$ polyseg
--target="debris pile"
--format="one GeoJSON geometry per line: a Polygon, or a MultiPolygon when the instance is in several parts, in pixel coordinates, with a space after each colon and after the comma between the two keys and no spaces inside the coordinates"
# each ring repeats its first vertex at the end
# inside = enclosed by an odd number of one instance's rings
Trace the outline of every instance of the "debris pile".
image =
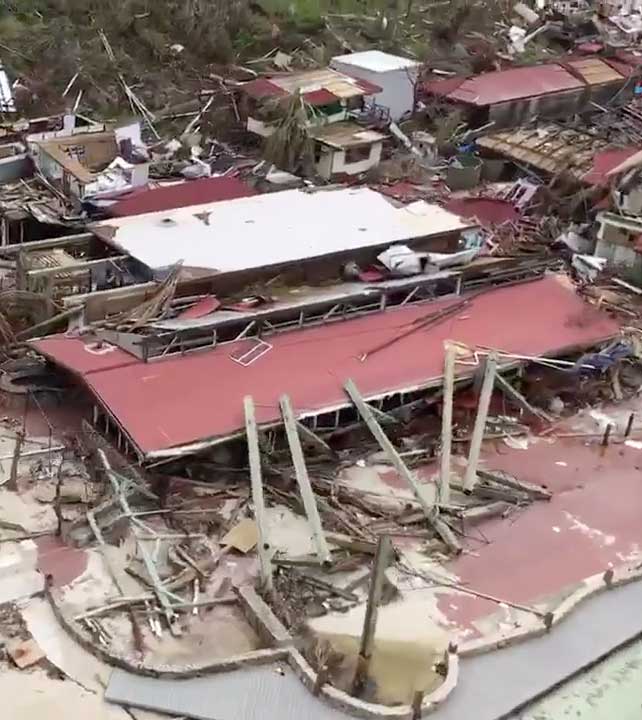
{"type": "MultiPolygon", "coordinates": [[[[642,67],[637,46],[641,27],[639,2],[407,3],[403,6],[234,0],[220,3],[126,3],[118,9],[67,4],[65,18],[49,4],[0,10],[0,351],[0,675],[52,693],[83,687],[96,696],[75,698],[89,717],[102,702],[187,717],[228,717],[229,698],[266,683],[271,699],[301,691],[301,716],[323,718],[329,703],[346,715],[417,717],[467,693],[458,676],[481,654],[555,629],[580,599],[639,578],[641,537],[637,520],[642,376],[642,67]],[[175,690],[216,671],[217,699],[207,711],[175,690]]],[[[506,716],[530,698],[518,699],[496,716],[506,716]]]]}

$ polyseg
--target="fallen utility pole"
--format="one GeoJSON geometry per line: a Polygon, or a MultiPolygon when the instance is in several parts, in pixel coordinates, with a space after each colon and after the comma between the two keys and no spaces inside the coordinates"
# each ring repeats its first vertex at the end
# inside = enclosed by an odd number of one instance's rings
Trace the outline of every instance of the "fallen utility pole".
{"type": "Polygon", "coordinates": [[[312,530],[313,538],[319,562],[323,564],[331,564],[332,560],[330,552],[326,542],[316,501],[311,485],[297,428],[296,420],[289,397],[283,394],[280,399],[281,412],[293,462],[296,477],[302,498],[307,518],[312,530]]]}
{"type": "Polygon", "coordinates": [[[447,344],[445,350],[445,357],[443,391],[442,418],[441,441],[440,472],[438,490],[439,488],[438,498],[440,504],[448,504],[450,500],[450,477],[452,437],[453,398],[454,392],[454,377],[456,354],[456,348],[451,344],[447,344]]]}
{"type": "Polygon", "coordinates": [[[367,404],[353,381],[349,379],[343,387],[354,404],[362,418],[395,469],[413,491],[422,509],[427,520],[441,538],[450,549],[457,553],[461,552],[461,546],[448,525],[438,517],[438,508],[426,499],[421,487],[410,471],[397,451],[377,421],[371,409],[367,404]]]}
{"type": "Polygon", "coordinates": [[[259,445],[254,403],[251,396],[245,396],[244,403],[246,434],[251,481],[251,486],[254,511],[258,532],[258,550],[260,569],[260,574],[262,589],[269,592],[273,589],[272,574],[272,569],[266,519],[259,445]]]}
{"type": "Polygon", "coordinates": [[[390,538],[386,535],[381,535],[379,539],[374,559],[363,629],[361,637],[357,666],[353,684],[353,693],[358,694],[363,687],[366,679],[373,650],[379,608],[383,592],[385,577],[385,572],[392,559],[392,544],[390,538]]]}
{"type": "Polygon", "coordinates": [[[477,470],[484,433],[496,374],[497,356],[492,352],[487,358],[480,395],[477,413],[474,426],[463,486],[465,492],[471,492],[475,485],[477,477],[477,470]]]}

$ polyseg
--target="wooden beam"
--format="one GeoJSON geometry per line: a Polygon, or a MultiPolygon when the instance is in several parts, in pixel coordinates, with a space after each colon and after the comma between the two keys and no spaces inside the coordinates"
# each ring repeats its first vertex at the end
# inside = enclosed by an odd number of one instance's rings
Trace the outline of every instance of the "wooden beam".
{"type": "Polygon", "coordinates": [[[70,235],[47,239],[7,245],[0,247],[0,255],[5,256],[18,255],[22,252],[36,251],[50,249],[60,247],[71,246],[84,244],[96,237],[92,233],[82,233],[74,235],[70,235]]]}
{"type": "Polygon", "coordinates": [[[297,420],[296,425],[299,432],[303,437],[307,441],[312,445],[318,448],[322,452],[335,457],[335,454],[331,447],[320,437],[301,422],[297,420]]]}
{"type": "Polygon", "coordinates": [[[244,401],[244,406],[246,434],[251,481],[251,487],[254,513],[258,531],[258,551],[260,567],[260,577],[262,589],[269,592],[273,589],[272,570],[267,524],[266,519],[259,445],[254,403],[251,396],[245,396],[244,401]]]}
{"type": "Polygon", "coordinates": [[[45,277],[54,276],[64,274],[81,272],[103,266],[104,265],[128,259],[131,256],[125,255],[116,255],[111,257],[88,260],[73,264],[61,266],[34,269],[26,271],[28,278],[45,277]]]}
{"type": "Polygon", "coordinates": [[[383,534],[379,539],[374,559],[362,634],[360,642],[358,662],[352,690],[358,695],[363,686],[367,677],[369,665],[373,650],[378,616],[378,611],[384,588],[385,572],[392,558],[392,544],[389,536],[383,534]]]}
{"type": "Polygon", "coordinates": [[[477,477],[477,468],[479,461],[481,446],[483,440],[490,402],[494,385],[494,381],[496,373],[497,359],[495,354],[491,353],[487,358],[480,395],[475,423],[473,431],[467,465],[463,484],[464,492],[471,492],[475,485],[477,477]]]}
{"type": "Polygon", "coordinates": [[[439,504],[448,504],[450,500],[450,480],[452,436],[453,399],[454,393],[454,375],[456,355],[456,348],[451,344],[447,344],[445,350],[444,377],[442,411],[441,445],[440,470],[438,489],[439,504]]]}
{"type": "Polygon", "coordinates": [[[303,502],[307,518],[312,530],[313,538],[318,559],[323,564],[331,564],[332,560],[330,552],[326,542],[316,501],[310,482],[298,432],[295,416],[288,395],[283,395],[280,399],[281,412],[293,462],[296,476],[303,502]]]}
{"type": "Polygon", "coordinates": [[[355,384],[352,380],[348,380],[344,388],[354,404],[362,418],[386,455],[399,474],[413,491],[424,513],[425,517],[449,548],[456,552],[461,552],[461,547],[447,525],[438,518],[438,508],[426,498],[420,485],[412,474],[399,454],[375,418],[370,407],[364,400],[355,384]]]}
{"type": "Polygon", "coordinates": [[[82,309],[79,307],[75,307],[69,310],[66,310],[44,321],[30,327],[20,332],[16,336],[16,340],[23,340],[34,337],[52,329],[59,323],[72,317],[79,315],[82,309]]]}
{"type": "Polygon", "coordinates": [[[515,490],[520,491],[533,498],[543,500],[551,500],[553,494],[543,487],[535,484],[519,480],[499,471],[492,472],[478,469],[477,473],[480,478],[515,490]]]}
{"type": "Polygon", "coordinates": [[[523,395],[518,391],[503,377],[497,372],[495,379],[502,390],[518,405],[533,416],[551,423],[553,420],[549,415],[542,410],[538,409],[531,405],[523,395]]]}
{"type": "Polygon", "coordinates": [[[374,415],[380,423],[385,424],[395,424],[398,422],[396,418],[389,414],[381,410],[371,403],[367,403],[368,406],[372,411],[374,415]]]}
{"type": "Polygon", "coordinates": [[[18,466],[21,454],[22,447],[25,440],[25,432],[19,429],[16,434],[15,442],[10,471],[10,476],[7,485],[7,489],[13,491],[17,491],[18,489],[17,481],[18,477],[18,466]]]}

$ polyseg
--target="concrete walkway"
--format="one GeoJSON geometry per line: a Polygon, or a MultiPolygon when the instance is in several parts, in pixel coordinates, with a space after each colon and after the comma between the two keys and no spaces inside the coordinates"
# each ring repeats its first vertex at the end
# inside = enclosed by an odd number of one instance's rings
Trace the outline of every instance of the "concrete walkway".
{"type": "MultiPolygon", "coordinates": [[[[460,720],[473,717],[477,720],[498,720],[506,718],[553,687],[588,667],[642,633],[642,582],[636,582],[600,594],[582,604],[549,634],[502,650],[463,660],[460,665],[459,684],[447,702],[429,717],[435,720],[460,720]]],[[[106,696],[109,701],[205,720],[297,720],[302,717],[312,720],[347,720],[353,716],[332,709],[309,693],[287,667],[270,665],[218,675],[181,681],[138,677],[121,671],[113,672],[106,696]]]]}

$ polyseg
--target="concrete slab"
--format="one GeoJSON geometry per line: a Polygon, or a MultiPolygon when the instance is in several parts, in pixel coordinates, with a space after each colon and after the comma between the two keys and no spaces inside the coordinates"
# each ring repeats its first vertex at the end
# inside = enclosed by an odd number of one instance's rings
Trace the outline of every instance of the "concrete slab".
{"type": "MultiPolygon", "coordinates": [[[[458,720],[473,717],[477,720],[502,720],[543,694],[549,689],[585,669],[642,633],[642,617],[638,610],[642,601],[642,581],[604,592],[581,605],[549,635],[499,651],[462,660],[458,686],[446,703],[431,716],[437,720],[458,720]]],[[[305,717],[311,720],[346,720],[353,716],[331,708],[307,691],[288,667],[268,665],[207,677],[181,681],[138,677],[119,670],[113,673],[106,694],[108,700],[126,705],[158,710],[203,720],[287,720],[305,717]]]]}

